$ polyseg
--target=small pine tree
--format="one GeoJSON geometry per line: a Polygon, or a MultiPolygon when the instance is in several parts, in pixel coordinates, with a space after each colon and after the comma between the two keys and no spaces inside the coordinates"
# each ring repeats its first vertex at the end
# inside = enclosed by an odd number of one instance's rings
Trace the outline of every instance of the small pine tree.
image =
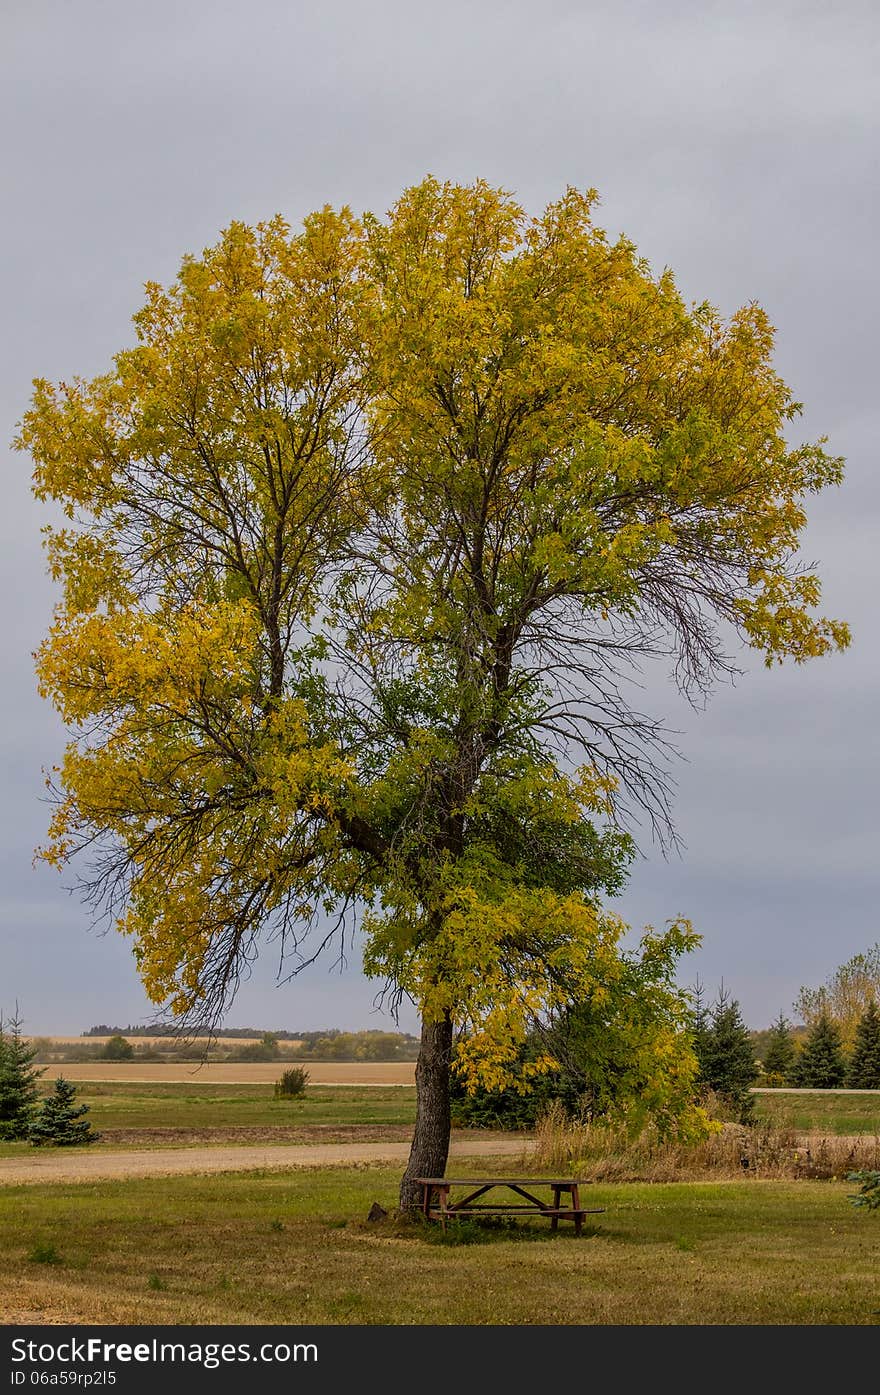
{"type": "Polygon", "coordinates": [[[871,1001],[857,1024],[854,1047],[845,1084],[850,1088],[859,1089],[880,1089],[880,1015],[875,1000],[871,1001]]]}
{"type": "Polygon", "coordinates": [[[74,1085],[60,1076],[55,1082],[54,1093],[44,1098],[39,1112],[31,1124],[28,1135],[33,1145],[73,1146],[97,1142],[100,1136],[93,1130],[90,1122],[83,1117],[89,1112],[89,1106],[84,1104],[76,1106],[74,1102],[76,1093],[74,1085]]]}
{"type": "Polygon", "coordinates": [[[6,1027],[0,1017],[0,1139],[8,1141],[26,1138],[33,1115],[38,1094],[37,1081],[44,1072],[31,1066],[37,1051],[21,1038],[21,1018],[16,1014],[6,1027]]]}
{"type": "Polygon", "coordinates": [[[723,985],[710,1012],[706,1013],[698,999],[696,1023],[693,1032],[694,1049],[699,1064],[701,1081],[717,1095],[725,1107],[743,1123],[750,1121],[754,1108],[754,1098],[750,1089],[758,1074],[750,1033],[742,1017],[739,1002],[730,998],[723,985]]]}
{"type": "Polygon", "coordinates": [[[791,1031],[791,1024],[781,1012],[779,1017],[771,1026],[767,1046],[764,1054],[763,1065],[766,1075],[781,1085],[789,1076],[796,1058],[796,1047],[791,1031]]]}
{"type": "Polygon", "coordinates": [[[804,1088],[838,1088],[843,1085],[847,1072],[846,1060],[843,1054],[839,1029],[826,1013],[821,1013],[810,1031],[792,1070],[792,1084],[804,1088]]]}

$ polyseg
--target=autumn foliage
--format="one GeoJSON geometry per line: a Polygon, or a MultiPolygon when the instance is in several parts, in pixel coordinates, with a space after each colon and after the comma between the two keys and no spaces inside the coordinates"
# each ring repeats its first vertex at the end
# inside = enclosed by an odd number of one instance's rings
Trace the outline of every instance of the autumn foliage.
{"type": "MultiPolygon", "coordinates": [[[[323,208],[295,231],[280,217],[251,228],[236,222],[200,257],[187,257],[169,289],[148,283],[135,343],[94,382],[38,383],[18,441],[33,456],[37,497],[60,505],[67,521],[46,527],[47,557],[63,595],[37,661],[41,688],[73,730],[53,783],[58,799],[44,856],[57,865],[86,850],[85,890],[131,938],[148,994],[179,1012],[220,1012],[263,936],[282,936],[292,969],[314,952],[304,933],[317,925],[318,943],[345,933],[345,908],[363,906],[366,969],[418,1003],[425,1025],[417,1139],[437,1116],[455,1032],[467,1043],[457,1063],[469,1080],[502,1083],[532,1020],[613,988],[622,925],[598,901],[620,887],[632,846],[620,823],[629,808],[670,829],[663,729],[628,697],[627,672],[665,654],[684,690],[702,694],[730,666],[722,631],[735,632],[767,660],[803,660],[848,643],[845,625],[816,615],[820,582],[796,557],[806,496],[840,479],[842,463],[817,444],[790,446],[784,434],[799,408],[772,366],[773,330],[757,304],[724,318],[709,305],[686,305],[668,271],[656,276],[627,239],[609,240],[593,221],[594,194],[569,190],[536,218],[484,182],[466,188],[429,180],[405,192],[386,219],[323,208]]],[[[692,1059],[680,1041],[664,1064],[678,1081],[692,1059]]],[[[443,1166],[436,1140],[420,1162],[443,1166]]]]}

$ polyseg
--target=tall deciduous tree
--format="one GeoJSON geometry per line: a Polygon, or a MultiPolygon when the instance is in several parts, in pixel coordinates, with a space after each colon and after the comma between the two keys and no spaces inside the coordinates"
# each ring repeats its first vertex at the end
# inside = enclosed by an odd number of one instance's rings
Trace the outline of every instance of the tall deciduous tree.
{"type": "Polygon", "coordinates": [[[824,1013],[832,1018],[839,1028],[844,1047],[852,1048],[858,1023],[870,1004],[880,998],[880,941],[864,952],[858,953],[837,968],[819,988],[801,987],[794,1007],[808,1026],[813,1026],[824,1013]]]}
{"type": "Polygon", "coordinates": [[[621,928],[596,899],[620,886],[630,847],[617,822],[628,806],[670,831],[663,727],[630,704],[625,679],[645,658],[666,655],[684,691],[702,695],[730,665],[718,625],[736,631],[767,660],[804,659],[847,644],[846,626],[814,615],[820,583],[796,558],[806,495],[840,479],[842,464],[817,445],[789,446],[783,432],[799,408],[771,365],[773,330],[756,304],[725,320],[708,305],[685,305],[669,271],[655,277],[628,240],[609,241],[592,220],[593,195],[570,190],[536,219],[484,182],[463,188],[427,180],[404,194],[385,220],[322,210],[294,234],[280,218],[252,229],[235,223],[201,258],[188,258],[169,291],[151,284],[136,323],[139,342],[94,383],[38,384],[19,442],[34,455],[36,494],[64,506],[69,526],[48,530],[49,563],[65,594],[38,660],[41,688],[78,732],[57,775],[59,802],[45,856],[61,864],[83,847],[94,853],[85,889],[131,937],[147,991],[179,1012],[220,1012],[263,933],[284,936],[292,968],[305,959],[304,929],[362,904],[366,968],[421,1009],[417,1123],[401,1201],[412,1204],[415,1175],[443,1173],[449,1140],[448,1082],[458,1027],[468,1047],[455,1061],[468,1080],[503,1081],[532,1018],[583,999],[614,965],[621,928]]]}

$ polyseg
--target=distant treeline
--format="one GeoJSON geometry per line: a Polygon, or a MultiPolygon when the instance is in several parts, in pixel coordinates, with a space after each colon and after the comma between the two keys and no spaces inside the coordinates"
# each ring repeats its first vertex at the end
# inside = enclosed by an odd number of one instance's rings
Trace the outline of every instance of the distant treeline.
{"type": "MultiPolygon", "coordinates": [[[[261,1039],[268,1033],[266,1028],[259,1029],[248,1027],[212,1028],[207,1025],[189,1026],[184,1034],[178,1024],[172,1022],[144,1026],[140,1025],[114,1026],[103,1024],[93,1026],[81,1034],[85,1037],[121,1035],[127,1037],[177,1037],[183,1041],[202,1036],[224,1038],[261,1039]]],[[[270,1034],[279,1040],[300,1040],[309,1036],[338,1035],[340,1029],[330,1029],[317,1033],[305,1033],[283,1030],[273,1030],[270,1034]]]]}
{"type": "Polygon", "coordinates": [[[250,1028],[225,1028],[212,1032],[191,1027],[184,1034],[173,1024],[158,1024],[146,1027],[99,1024],[82,1033],[80,1042],[61,1043],[44,1037],[34,1039],[39,1062],[85,1062],[96,1060],[249,1062],[272,1061],[414,1061],[418,1055],[419,1039],[409,1033],[374,1030],[351,1032],[333,1028],[317,1031],[269,1031],[250,1028]],[[97,1037],[108,1038],[107,1042],[92,1040],[97,1037]]]}

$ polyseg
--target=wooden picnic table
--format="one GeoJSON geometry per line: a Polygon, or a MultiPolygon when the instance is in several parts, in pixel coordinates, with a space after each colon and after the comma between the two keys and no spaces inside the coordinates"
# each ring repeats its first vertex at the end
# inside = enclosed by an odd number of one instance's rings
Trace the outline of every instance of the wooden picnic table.
{"type": "Polygon", "coordinates": [[[444,1229],[449,1218],[478,1215],[542,1215],[551,1218],[551,1229],[556,1230],[560,1218],[574,1220],[575,1234],[580,1235],[584,1215],[602,1212],[602,1207],[585,1208],[581,1206],[579,1188],[590,1180],[583,1178],[538,1178],[530,1177],[500,1178],[496,1177],[438,1178],[415,1178],[422,1189],[421,1210],[427,1219],[440,1219],[444,1229]],[[522,1199],[517,1203],[492,1201],[483,1203],[480,1199],[495,1188],[506,1188],[522,1199]],[[553,1195],[552,1201],[546,1201],[534,1194],[533,1188],[551,1188],[553,1195]],[[467,1194],[457,1200],[450,1200],[450,1189],[461,1187],[472,1188],[467,1194]],[[570,1199],[570,1204],[562,1205],[563,1193],[570,1199]]]}

